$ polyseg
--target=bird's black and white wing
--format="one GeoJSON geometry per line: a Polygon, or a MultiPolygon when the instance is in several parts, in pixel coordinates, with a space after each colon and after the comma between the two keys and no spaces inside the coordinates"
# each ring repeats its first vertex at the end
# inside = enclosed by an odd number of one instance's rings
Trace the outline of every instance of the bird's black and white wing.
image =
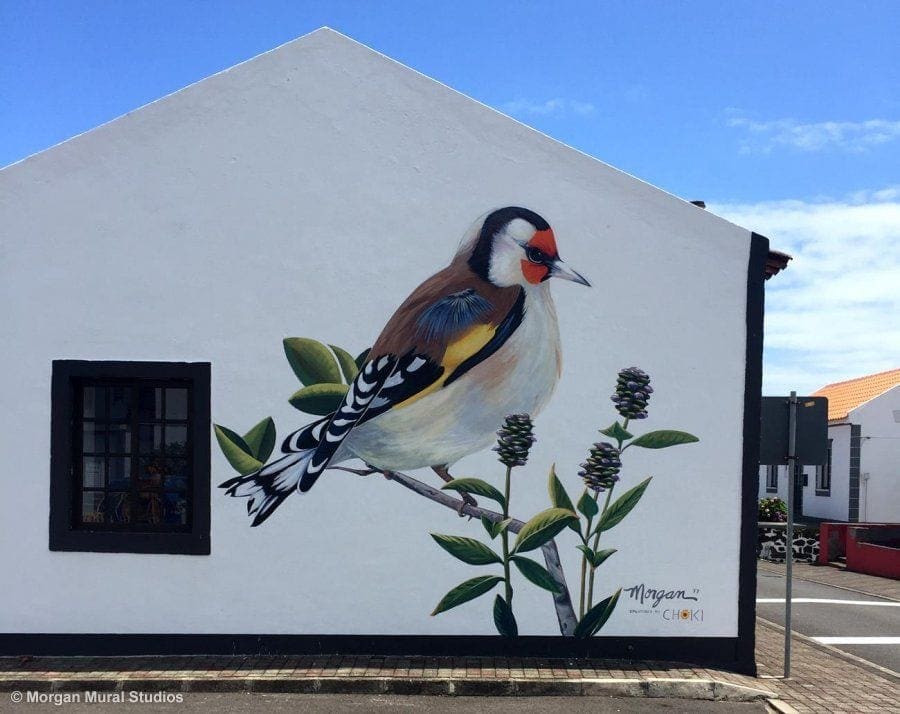
{"type": "MultiPolygon", "coordinates": [[[[443,371],[425,355],[408,353],[400,357],[392,355],[382,355],[369,360],[363,367],[350,387],[341,405],[326,424],[308,436],[318,442],[298,487],[300,491],[308,491],[328,465],[340,446],[355,426],[376,416],[414,395],[438,379],[443,371]]],[[[308,448],[306,438],[293,439],[293,435],[286,440],[283,448],[308,448]]]]}

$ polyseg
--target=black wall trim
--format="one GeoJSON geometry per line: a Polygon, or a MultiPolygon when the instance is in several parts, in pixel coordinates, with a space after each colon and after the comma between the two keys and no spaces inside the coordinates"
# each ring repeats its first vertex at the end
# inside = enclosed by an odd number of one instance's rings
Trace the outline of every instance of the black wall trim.
{"type": "Polygon", "coordinates": [[[53,364],[51,390],[51,472],[49,534],[49,549],[57,551],[150,553],[197,555],[208,555],[210,551],[210,381],[211,367],[208,363],[144,362],[55,360],[53,364]],[[72,421],[75,380],[80,379],[151,379],[155,380],[188,379],[192,384],[193,453],[192,520],[190,532],[170,533],[93,531],[72,528],[73,480],[71,468],[72,450],[72,421]]]}
{"type": "Polygon", "coordinates": [[[762,379],[764,296],[765,265],[769,251],[769,239],[752,232],[748,267],[747,290],[743,457],[741,526],[740,545],[737,659],[739,671],[756,674],[755,654],[756,554],[758,508],[760,427],[762,379]]]}
{"type": "Polygon", "coordinates": [[[859,522],[859,502],[860,486],[861,464],[861,425],[851,424],[849,459],[849,488],[848,521],[852,523],[859,522]]]}
{"type": "Polygon", "coordinates": [[[576,640],[569,638],[524,636],[511,641],[498,636],[283,635],[211,634],[0,634],[0,656],[124,656],[147,655],[262,655],[347,654],[454,656],[496,656],[582,658],[606,658],[687,662],[709,664],[736,671],[745,671],[734,658],[737,640],[732,638],[644,637],[596,637],[590,640],[576,640]]]}

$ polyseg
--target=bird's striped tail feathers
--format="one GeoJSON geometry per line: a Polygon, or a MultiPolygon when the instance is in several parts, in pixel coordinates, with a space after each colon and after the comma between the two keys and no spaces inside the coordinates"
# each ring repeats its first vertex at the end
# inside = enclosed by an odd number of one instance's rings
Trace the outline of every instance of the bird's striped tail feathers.
{"type": "Polygon", "coordinates": [[[228,496],[248,498],[247,507],[248,515],[253,516],[251,526],[255,527],[264,522],[281,504],[290,495],[296,491],[306,471],[318,444],[322,429],[329,420],[330,416],[295,431],[285,439],[282,445],[282,451],[285,455],[249,474],[232,478],[220,484],[220,488],[224,488],[228,496]]]}

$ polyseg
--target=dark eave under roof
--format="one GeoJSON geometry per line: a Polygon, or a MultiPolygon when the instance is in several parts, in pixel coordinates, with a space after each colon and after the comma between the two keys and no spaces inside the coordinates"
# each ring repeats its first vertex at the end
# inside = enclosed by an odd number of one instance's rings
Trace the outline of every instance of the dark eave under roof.
{"type": "Polygon", "coordinates": [[[777,274],[782,270],[786,269],[788,263],[793,257],[783,252],[774,250],[770,250],[767,257],[765,269],[766,273],[766,280],[777,274]]]}

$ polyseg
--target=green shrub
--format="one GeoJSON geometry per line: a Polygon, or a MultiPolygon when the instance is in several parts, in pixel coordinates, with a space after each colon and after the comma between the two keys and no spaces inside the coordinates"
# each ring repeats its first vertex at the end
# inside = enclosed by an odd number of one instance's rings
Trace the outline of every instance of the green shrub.
{"type": "Polygon", "coordinates": [[[781,499],[777,497],[760,499],[758,506],[758,520],[761,522],[786,522],[788,512],[786,503],[781,499]]]}

